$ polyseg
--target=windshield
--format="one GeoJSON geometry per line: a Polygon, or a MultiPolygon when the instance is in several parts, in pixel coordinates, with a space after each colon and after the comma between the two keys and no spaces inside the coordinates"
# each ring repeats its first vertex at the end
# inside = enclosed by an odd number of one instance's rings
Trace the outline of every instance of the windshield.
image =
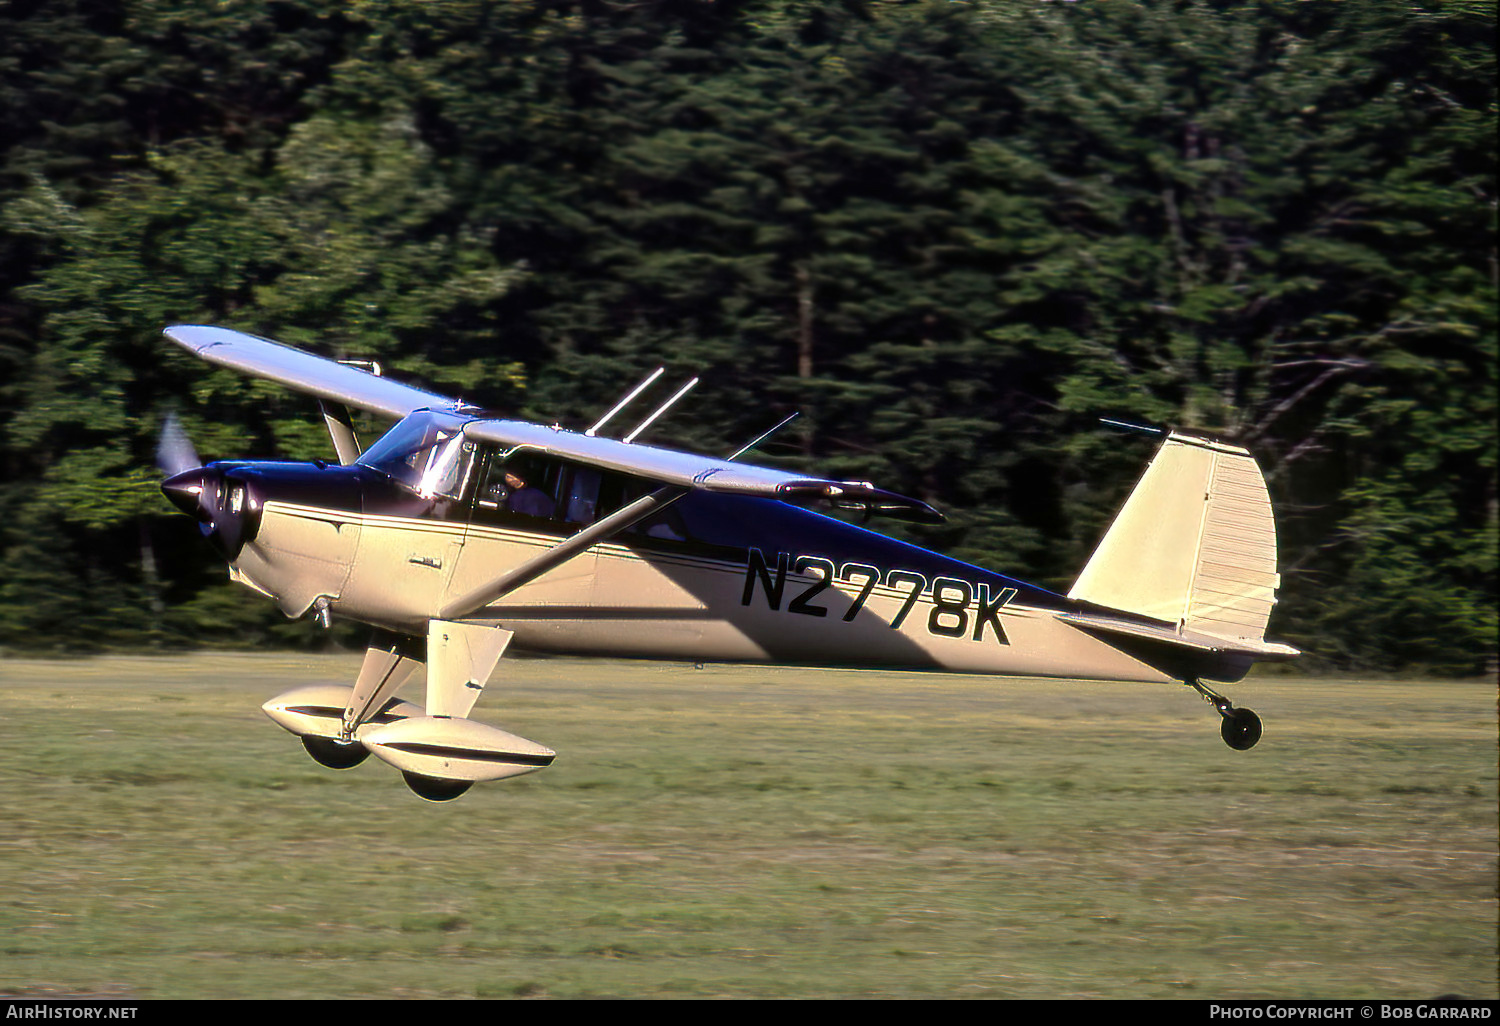
{"type": "Polygon", "coordinates": [[[359,457],[355,463],[381,471],[400,484],[425,497],[456,496],[462,491],[472,459],[473,445],[464,441],[461,430],[466,420],[452,415],[423,410],[408,415],[359,457]]]}

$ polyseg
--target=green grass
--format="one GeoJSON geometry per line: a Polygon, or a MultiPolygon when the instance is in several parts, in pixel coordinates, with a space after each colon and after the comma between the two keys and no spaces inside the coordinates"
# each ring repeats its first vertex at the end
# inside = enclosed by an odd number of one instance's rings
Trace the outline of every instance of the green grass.
{"type": "Polygon", "coordinates": [[[557,749],[554,767],[438,806],[420,801],[377,759],[345,772],[324,770],[257,710],[262,700],[299,683],[352,681],[358,657],[224,655],[0,663],[0,995],[92,994],[117,997],[1220,997],[1496,997],[1496,700],[1494,683],[1253,680],[1228,691],[1267,720],[1260,747],[1236,754],[1219,741],[1216,714],[1185,688],[878,673],[506,658],[475,715],[557,749]]]}

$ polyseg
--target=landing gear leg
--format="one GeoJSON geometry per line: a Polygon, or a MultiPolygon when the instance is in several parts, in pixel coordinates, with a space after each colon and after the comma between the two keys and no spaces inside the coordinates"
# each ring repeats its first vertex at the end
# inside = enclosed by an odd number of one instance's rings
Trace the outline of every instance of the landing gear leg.
{"type": "Polygon", "coordinates": [[[1247,709],[1236,709],[1228,699],[1209,688],[1196,678],[1188,678],[1185,683],[1196,690],[1222,716],[1221,735],[1228,746],[1236,750],[1247,750],[1257,745],[1262,733],[1261,719],[1253,712],[1247,709]]]}
{"type": "Polygon", "coordinates": [[[420,661],[420,652],[407,651],[411,647],[395,635],[375,638],[367,650],[358,679],[347,700],[337,737],[311,732],[301,735],[302,744],[311,757],[321,765],[335,769],[348,769],[360,765],[370,753],[354,736],[355,729],[390,705],[395,704],[393,696],[420,661]]]}

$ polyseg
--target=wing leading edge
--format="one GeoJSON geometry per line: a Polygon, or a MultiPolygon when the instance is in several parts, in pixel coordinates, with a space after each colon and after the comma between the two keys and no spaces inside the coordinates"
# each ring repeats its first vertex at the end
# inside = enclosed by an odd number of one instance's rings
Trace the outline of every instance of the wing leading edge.
{"type": "MultiPolygon", "coordinates": [[[[926,503],[858,481],[843,481],[785,472],[724,459],[617,440],[516,420],[475,418],[464,425],[465,436],[514,452],[528,451],[684,488],[775,499],[799,506],[825,501],[838,508],[859,509],[878,515],[924,523],[942,522],[943,515],[926,503]]],[[[477,409],[457,401],[272,341],[217,326],[180,325],[165,329],[166,336],[205,360],[318,397],[398,419],[422,408],[458,413],[478,413],[477,409]]]]}
{"type": "Polygon", "coordinates": [[[399,420],[415,410],[428,408],[457,412],[466,408],[462,402],[378,376],[353,366],[343,364],[283,344],[225,328],[199,325],[177,325],[165,329],[164,335],[205,360],[256,377],[264,378],[301,392],[399,420]]]}

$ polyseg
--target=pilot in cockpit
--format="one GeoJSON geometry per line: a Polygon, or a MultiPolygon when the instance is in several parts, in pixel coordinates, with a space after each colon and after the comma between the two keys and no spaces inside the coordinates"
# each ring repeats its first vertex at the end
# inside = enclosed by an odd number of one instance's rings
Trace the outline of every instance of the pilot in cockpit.
{"type": "Polygon", "coordinates": [[[506,508],[515,512],[538,517],[552,517],[555,506],[553,499],[540,489],[527,483],[524,469],[520,467],[505,467],[504,479],[508,492],[506,499],[506,508]]]}

